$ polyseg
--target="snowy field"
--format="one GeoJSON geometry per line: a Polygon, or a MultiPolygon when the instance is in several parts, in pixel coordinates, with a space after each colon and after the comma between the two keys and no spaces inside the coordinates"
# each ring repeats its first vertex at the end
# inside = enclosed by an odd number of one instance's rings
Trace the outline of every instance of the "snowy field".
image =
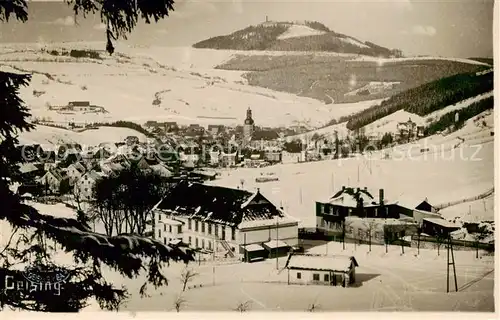
{"type": "MultiPolygon", "coordinates": [[[[118,45],[117,54],[110,57],[102,52],[102,60],[90,59],[77,59],[66,56],[54,56],[40,51],[41,47],[4,45],[0,50],[0,70],[15,72],[35,72],[29,87],[21,89],[21,96],[30,108],[34,117],[55,121],[74,122],[107,122],[119,120],[133,121],[142,124],[148,120],[175,121],[185,124],[192,123],[211,124],[216,123],[229,125],[240,124],[246,115],[241,111],[251,107],[257,124],[265,126],[284,126],[301,124],[318,126],[333,118],[337,118],[364,109],[367,103],[351,104],[348,111],[343,105],[330,104],[326,105],[318,100],[246,85],[246,81],[240,71],[215,70],[215,66],[241,52],[235,51],[223,51],[188,48],[169,48],[163,47],[133,48],[118,45]],[[63,114],[53,110],[49,110],[49,106],[61,106],[76,100],[89,101],[93,104],[104,107],[108,113],[102,114],[76,112],[63,114]]],[[[92,48],[102,50],[97,44],[81,44],[70,48],[92,48]]],[[[68,48],[68,45],[49,44],[46,50],[68,48]]],[[[254,54],[268,54],[268,52],[257,52],[254,54]]],[[[248,56],[254,53],[245,51],[248,56]]],[[[282,55],[287,53],[273,53],[282,55]]]]}
{"type": "MultiPolygon", "coordinates": [[[[397,246],[389,246],[387,254],[384,246],[373,245],[370,253],[368,245],[346,244],[346,250],[342,250],[342,244],[337,242],[321,243],[308,251],[308,253],[354,255],[359,265],[356,271],[357,284],[349,288],[308,285],[287,285],[288,270],[283,270],[286,262],[285,258],[279,258],[277,266],[275,259],[249,264],[244,263],[220,264],[209,261],[193,262],[187,267],[198,274],[188,283],[187,290],[182,295],[184,302],[180,311],[234,311],[239,304],[247,303],[250,311],[307,311],[313,303],[318,311],[462,311],[489,312],[494,311],[494,258],[480,251],[480,258],[476,260],[474,251],[455,251],[458,292],[446,293],[446,251],[442,247],[439,257],[436,250],[424,249],[405,248],[405,253],[401,255],[401,248],[397,246]]],[[[142,276],[137,279],[126,279],[104,267],[103,273],[106,280],[118,286],[126,285],[131,295],[120,311],[149,312],[174,311],[174,302],[182,291],[181,274],[185,267],[182,263],[172,263],[162,271],[169,281],[168,286],[157,289],[149,288],[147,297],[140,297],[139,290],[145,278],[142,276]]],[[[63,217],[74,217],[74,213],[71,209],[55,205],[35,204],[35,207],[43,212],[63,217]]],[[[0,221],[1,231],[0,243],[4,245],[8,239],[11,229],[7,223],[0,221]]],[[[70,255],[60,252],[54,256],[58,263],[72,265],[70,255]]],[[[84,311],[96,311],[100,308],[93,301],[84,311]]],[[[450,277],[450,289],[454,292],[454,282],[450,277]]]]}
{"type": "MultiPolygon", "coordinates": [[[[288,214],[302,221],[304,227],[315,227],[315,201],[325,199],[331,196],[343,186],[368,187],[377,197],[379,188],[385,189],[385,196],[390,201],[394,201],[403,196],[409,196],[415,199],[423,199],[427,197],[431,203],[436,205],[478,195],[493,187],[494,183],[494,144],[491,142],[471,147],[466,145],[453,150],[439,149],[433,154],[421,154],[419,146],[408,147],[392,154],[393,159],[374,158],[370,161],[367,155],[351,159],[329,160],[297,164],[282,164],[259,169],[244,168],[222,172],[221,178],[209,183],[235,188],[241,185],[241,180],[244,180],[244,189],[255,191],[257,187],[266,197],[277,205],[282,205],[288,214]],[[280,180],[264,183],[256,183],[254,178],[272,173],[280,180]]],[[[483,214],[472,212],[472,216],[483,216],[483,214]]]]}
{"type": "Polygon", "coordinates": [[[145,135],[134,130],[126,128],[108,127],[100,127],[97,129],[88,130],[81,132],[76,132],[64,129],[40,125],[38,125],[34,130],[27,132],[22,132],[19,136],[19,140],[20,144],[32,144],[51,145],[57,145],[63,143],[78,143],[83,146],[96,146],[104,142],[110,142],[114,143],[119,142],[124,142],[127,136],[137,136],[141,142],[145,142],[147,139],[145,135]]]}

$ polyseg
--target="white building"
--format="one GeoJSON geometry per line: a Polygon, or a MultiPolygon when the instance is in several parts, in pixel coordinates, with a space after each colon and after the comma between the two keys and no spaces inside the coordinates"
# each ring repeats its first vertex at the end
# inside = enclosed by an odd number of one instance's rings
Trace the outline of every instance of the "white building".
{"type": "Polygon", "coordinates": [[[333,255],[335,256],[304,254],[294,254],[289,255],[286,265],[288,272],[288,284],[314,284],[323,285],[342,286],[346,287],[355,282],[355,269],[358,265],[356,259],[352,256],[333,255]]]}
{"type": "Polygon", "coordinates": [[[192,247],[206,250],[230,257],[244,258],[247,246],[251,246],[252,252],[257,251],[266,252],[263,258],[282,252],[288,253],[291,247],[298,247],[298,221],[288,216],[280,209],[275,206],[258,191],[254,193],[238,189],[233,189],[183,181],[176,185],[163,200],[155,212],[154,227],[154,237],[167,244],[170,239],[181,239],[192,247]]]}
{"type": "Polygon", "coordinates": [[[103,173],[94,171],[89,171],[83,175],[77,182],[74,187],[74,193],[78,194],[81,199],[87,199],[87,200],[92,198],[93,189],[97,181],[105,176],[103,173]]]}

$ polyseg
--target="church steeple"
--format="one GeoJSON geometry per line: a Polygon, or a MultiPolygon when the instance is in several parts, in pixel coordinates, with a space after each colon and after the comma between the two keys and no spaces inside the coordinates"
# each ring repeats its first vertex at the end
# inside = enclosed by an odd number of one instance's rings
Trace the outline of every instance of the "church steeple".
{"type": "Polygon", "coordinates": [[[251,112],[250,106],[247,110],[246,118],[244,124],[247,125],[254,125],[254,121],[252,117],[252,110],[251,112]]]}

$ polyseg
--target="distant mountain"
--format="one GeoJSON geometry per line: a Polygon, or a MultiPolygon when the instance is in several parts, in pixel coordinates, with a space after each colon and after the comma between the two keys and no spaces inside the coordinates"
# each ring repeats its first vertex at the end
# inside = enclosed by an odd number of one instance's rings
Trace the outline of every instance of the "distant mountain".
{"type": "Polygon", "coordinates": [[[280,51],[321,51],[364,55],[382,57],[402,57],[402,51],[397,49],[389,49],[370,42],[363,42],[353,37],[335,32],[331,30],[320,22],[313,21],[279,22],[269,21],[255,26],[251,26],[228,35],[213,37],[199,42],[193,45],[194,48],[203,48],[227,50],[257,50],[280,51]]]}

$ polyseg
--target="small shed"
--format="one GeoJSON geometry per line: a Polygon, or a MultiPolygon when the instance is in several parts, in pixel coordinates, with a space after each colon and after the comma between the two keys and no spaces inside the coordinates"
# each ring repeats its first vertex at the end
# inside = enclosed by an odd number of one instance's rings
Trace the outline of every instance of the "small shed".
{"type": "Polygon", "coordinates": [[[287,256],[290,252],[291,248],[288,244],[281,240],[270,240],[270,241],[263,243],[263,247],[267,250],[269,258],[273,258],[287,256]]]}
{"type": "Polygon", "coordinates": [[[339,285],[346,287],[355,283],[355,268],[359,266],[356,260],[353,256],[334,255],[318,255],[293,253],[289,255],[285,268],[288,268],[288,284],[317,284],[334,286],[339,285]]]}
{"type": "Polygon", "coordinates": [[[443,235],[448,235],[452,232],[460,229],[462,227],[455,223],[446,220],[441,218],[424,218],[422,221],[422,232],[428,234],[432,236],[443,235]]]}
{"type": "Polygon", "coordinates": [[[264,260],[266,259],[268,255],[268,251],[262,246],[258,244],[248,244],[250,245],[241,246],[241,250],[243,254],[243,261],[246,262],[252,262],[264,260]]]}

